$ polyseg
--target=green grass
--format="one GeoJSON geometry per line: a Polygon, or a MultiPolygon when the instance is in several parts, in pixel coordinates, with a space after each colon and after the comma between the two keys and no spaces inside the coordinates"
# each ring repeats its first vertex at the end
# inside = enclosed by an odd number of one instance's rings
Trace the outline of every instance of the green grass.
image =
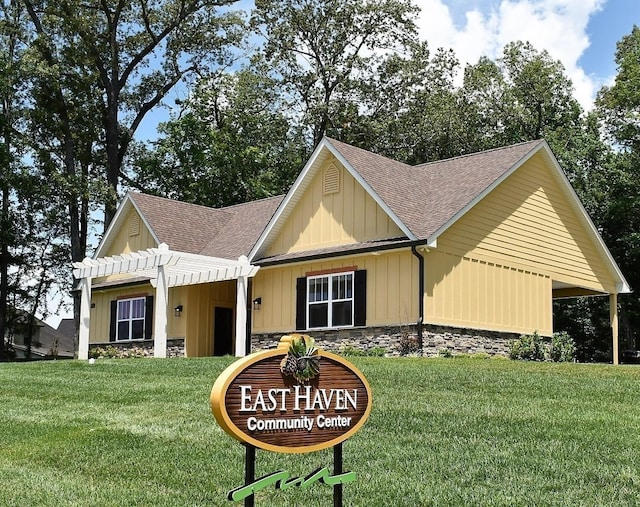
{"type": "MultiPolygon", "coordinates": [[[[399,358],[351,358],[370,381],[374,398],[372,414],[363,429],[344,444],[344,467],[357,473],[357,481],[344,485],[344,505],[363,506],[491,505],[512,506],[613,506],[640,505],[640,368],[628,366],[523,363],[503,360],[399,358]]],[[[226,500],[227,492],[243,483],[244,447],[220,430],[210,412],[208,398],[215,378],[231,362],[232,358],[98,360],[94,366],[80,361],[0,364],[0,506],[221,506],[234,504],[226,500]]],[[[301,455],[279,454],[257,451],[256,476],[284,469],[299,477],[332,463],[331,450],[301,455]]],[[[263,490],[256,496],[256,506],[332,506],[332,488],[318,484],[306,490],[263,490]]]]}

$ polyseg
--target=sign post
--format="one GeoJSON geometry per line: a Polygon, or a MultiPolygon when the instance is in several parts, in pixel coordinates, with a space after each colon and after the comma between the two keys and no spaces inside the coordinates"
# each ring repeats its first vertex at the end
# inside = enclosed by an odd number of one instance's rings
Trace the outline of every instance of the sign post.
{"type": "Polygon", "coordinates": [[[342,443],[360,429],[370,414],[372,403],[371,391],[367,381],[357,368],[340,356],[315,348],[313,339],[306,335],[294,334],[283,336],[277,349],[252,354],[237,361],[224,370],[215,382],[210,397],[212,412],[217,421],[226,432],[246,445],[245,484],[229,493],[229,500],[245,500],[245,505],[253,505],[254,492],[271,485],[283,490],[293,486],[305,488],[318,481],[334,487],[334,506],[342,505],[342,483],[355,480],[354,472],[342,472],[342,443]],[[334,464],[333,475],[324,467],[303,478],[291,478],[289,473],[282,470],[255,480],[255,448],[284,453],[303,453],[321,450],[329,447],[334,447],[334,464]]]}

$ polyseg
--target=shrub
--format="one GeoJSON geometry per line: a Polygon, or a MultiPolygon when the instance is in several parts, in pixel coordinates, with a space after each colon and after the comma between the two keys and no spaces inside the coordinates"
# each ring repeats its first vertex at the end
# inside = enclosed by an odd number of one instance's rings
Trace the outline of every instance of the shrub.
{"type": "Polygon", "coordinates": [[[576,354],[576,346],[575,342],[568,333],[563,331],[558,333],[553,334],[549,350],[549,356],[552,361],[559,362],[570,362],[574,361],[576,354]]]}
{"type": "Polygon", "coordinates": [[[453,357],[453,354],[446,348],[442,348],[438,350],[438,357],[445,358],[449,358],[453,357]]]}
{"type": "Polygon", "coordinates": [[[541,338],[536,330],[533,334],[526,335],[522,335],[517,339],[509,342],[509,357],[514,360],[545,361],[545,349],[542,337],[541,338]]]}
{"type": "Polygon", "coordinates": [[[399,352],[401,356],[407,356],[412,354],[416,354],[420,352],[420,348],[418,340],[416,336],[405,334],[403,334],[399,341],[399,352]]]}

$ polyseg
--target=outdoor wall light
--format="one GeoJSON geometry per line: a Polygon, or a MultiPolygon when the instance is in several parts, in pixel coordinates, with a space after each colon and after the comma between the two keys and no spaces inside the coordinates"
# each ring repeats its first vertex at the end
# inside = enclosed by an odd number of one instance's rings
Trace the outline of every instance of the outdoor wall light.
{"type": "Polygon", "coordinates": [[[261,305],[262,301],[261,297],[257,297],[257,298],[253,300],[253,309],[256,310],[260,310],[261,305]]]}
{"type": "Polygon", "coordinates": [[[179,305],[174,308],[174,316],[177,317],[181,317],[181,316],[183,310],[183,306],[181,305],[179,305]]]}

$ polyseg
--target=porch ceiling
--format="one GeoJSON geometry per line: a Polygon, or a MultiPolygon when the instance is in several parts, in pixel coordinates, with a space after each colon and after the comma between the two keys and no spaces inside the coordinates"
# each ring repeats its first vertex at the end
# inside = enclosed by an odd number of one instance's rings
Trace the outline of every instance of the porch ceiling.
{"type": "Polygon", "coordinates": [[[246,257],[242,256],[237,261],[169,250],[167,244],[162,244],[158,247],[131,253],[95,259],[86,258],[81,262],[73,263],[73,274],[76,279],[89,278],[128,274],[138,277],[148,277],[155,288],[157,282],[158,268],[163,265],[168,287],[173,287],[237,279],[241,277],[253,277],[260,268],[249,263],[246,257]]]}

